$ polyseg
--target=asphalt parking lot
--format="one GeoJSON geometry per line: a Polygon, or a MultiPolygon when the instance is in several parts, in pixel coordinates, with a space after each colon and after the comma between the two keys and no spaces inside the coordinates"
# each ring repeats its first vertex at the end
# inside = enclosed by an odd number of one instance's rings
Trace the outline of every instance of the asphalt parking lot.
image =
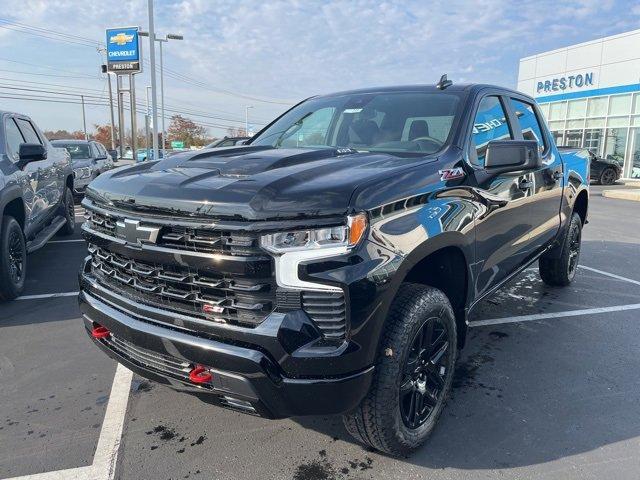
{"type": "Polygon", "coordinates": [[[467,346],[459,359],[453,393],[432,438],[417,454],[407,459],[393,459],[368,450],[351,440],[338,417],[318,417],[271,421],[213,407],[197,399],[141,379],[120,368],[92,345],[85,333],[78,313],[76,272],[86,250],[79,234],[54,241],[29,258],[29,281],[23,298],[0,306],[0,478],[58,479],[77,478],[164,479],[291,479],[295,480],[396,478],[465,479],[495,478],[520,479],[637,479],[640,471],[640,224],[639,203],[600,197],[601,187],[592,187],[589,224],[584,231],[580,270],[574,285],[563,290],[544,286],[532,267],[487,301],[475,313],[467,346]]]}

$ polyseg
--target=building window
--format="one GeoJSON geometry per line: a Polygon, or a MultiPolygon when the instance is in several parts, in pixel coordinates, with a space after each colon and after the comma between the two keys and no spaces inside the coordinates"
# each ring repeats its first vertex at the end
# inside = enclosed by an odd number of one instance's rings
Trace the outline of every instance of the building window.
{"type": "Polygon", "coordinates": [[[588,149],[597,155],[601,155],[601,147],[604,134],[604,129],[592,129],[590,130],[585,130],[583,147],[588,149]]]}
{"type": "Polygon", "coordinates": [[[624,159],[627,136],[627,128],[611,128],[606,130],[606,135],[604,153],[604,158],[616,160],[623,166],[624,159]]]}
{"type": "Polygon", "coordinates": [[[593,97],[588,99],[588,103],[587,116],[592,117],[603,116],[607,116],[607,110],[608,97],[593,97]]]}
{"type": "Polygon", "coordinates": [[[566,116],[566,102],[559,102],[550,104],[549,117],[548,117],[550,121],[557,120],[564,120],[566,116]]]}
{"type": "Polygon", "coordinates": [[[629,95],[619,95],[610,97],[609,115],[628,115],[630,112],[632,100],[632,95],[628,94],[629,95]]]}
{"type": "Polygon", "coordinates": [[[635,114],[640,114],[640,93],[636,93],[634,96],[634,103],[632,113],[635,114]]]}
{"type": "Polygon", "coordinates": [[[632,128],[630,131],[630,156],[627,162],[627,167],[625,170],[625,177],[634,178],[640,178],[640,128],[632,128]]]}
{"type": "Polygon", "coordinates": [[[586,99],[580,99],[578,100],[573,100],[568,102],[567,118],[571,118],[582,119],[586,116],[586,109],[587,103],[586,99]]]}
{"type": "Polygon", "coordinates": [[[554,143],[558,146],[564,146],[564,132],[560,131],[551,131],[551,134],[554,140],[554,143]]]}
{"type": "Polygon", "coordinates": [[[582,147],[582,138],[583,130],[567,130],[565,133],[564,145],[570,147],[582,147]]]}
{"type": "Polygon", "coordinates": [[[587,119],[586,122],[585,127],[588,128],[604,128],[605,126],[605,118],[598,118],[594,119],[587,119]]]}

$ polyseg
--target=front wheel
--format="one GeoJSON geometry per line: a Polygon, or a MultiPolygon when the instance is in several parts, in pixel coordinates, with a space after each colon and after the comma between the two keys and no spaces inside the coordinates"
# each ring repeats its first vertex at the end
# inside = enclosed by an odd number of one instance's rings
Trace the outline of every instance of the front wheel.
{"type": "Polygon", "coordinates": [[[566,235],[562,243],[553,249],[561,249],[560,256],[553,250],[539,258],[539,271],[541,279],[547,284],[551,286],[567,286],[572,282],[576,274],[580,256],[582,221],[579,215],[574,212],[571,218],[566,235]]]}
{"type": "Polygon", "coordinates": [[[346,428],[355,438],[376,449],[391,455],[406,456],[421,446],[430,435],[442,411],[452,383],[457,351],[457,338],[455,317],[449,300],[440,290],[427,286],[406,283],[402,285],[398,294],[392,305],[385,327],[371,388],[362,403],[353,411],[343,417],[346,428]]]}
{"type": "Polygon", "coordinates": [[[24,289],[26,274],[26,245],[24,235],[19,223],[11,216],[5,215],[2,219],[2,223],[0,231],[0,301],[12,300],[20,295],[24,289]]]}

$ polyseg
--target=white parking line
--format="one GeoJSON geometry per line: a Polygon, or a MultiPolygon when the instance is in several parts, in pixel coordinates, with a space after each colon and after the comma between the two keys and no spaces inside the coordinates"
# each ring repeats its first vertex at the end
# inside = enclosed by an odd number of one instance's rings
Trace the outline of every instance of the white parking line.
{"type": "Polygon", "coordinates": [[[133,373],[122,365],[118,364],[116,370],[103,422],[102,428],[94,456],[92,464],[88,466],[15,477],[6,480],[114,480],[118,450],[120,445],[133,373]]]}
{"type": "Polygon", "coordinates": [[[14,300],[30,300],[37,299],[50,298],[69,297],[76,296],[80,293],[77,291],[73,292],[64,292],[48,294],[44,294],[28,295],[18,297],[14,300]]]}
{"type": "Polygon", "coordinates": [[[475,321],[469,322],[469,327],[474,327],[512,323],[517,323],[531,321],[569,317],[576,316],[614,312],[640,309],[640,304],[629,304],[616,306],[574,310],[541,314],[524,315],[475,321]]]}
{"type": "Polygon", "coordinates": [[[631,283],[638,285],[640,285],[640,281],[639,281],[625,277],[620,276],[612,273],[607,272],[590,267],[579,265],[579,269],[580,268],[597,273],[613,278],[631,283]]]}

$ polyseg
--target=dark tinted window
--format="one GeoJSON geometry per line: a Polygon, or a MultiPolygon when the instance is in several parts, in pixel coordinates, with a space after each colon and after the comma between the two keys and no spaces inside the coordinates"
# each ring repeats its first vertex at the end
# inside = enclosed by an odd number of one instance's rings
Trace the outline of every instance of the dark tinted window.
{"type": "Polygon", "coordinates": [[[485,162],[486,149],[489,142],[493,140],[506,140],[513,139],[513,135],[509,126],[506,113],[498,96],[488,96],[481,100],[474,121],[469,158],[472,163],[483,166],[485,162]]]}
{"type": "Polygon", "coordinates": [[[34,143],[43,144],[39,137],[34,128],[30,122],[26,120],[17,118],[16,120],[19,127],[25,139],[25,143],[34,143]]]}
{"type": "Polygon", "coordinates": [[[7,150],[8,155],[15,160],[18,158],[19,146],[22,143],[26,143],[24,139],[13,119],[8,118],[5,123],[5,142],[7,150]]]}
{"type": "Polygon", "coordinates": [[[524,138],[526,140],[536,140],[538,143],[541,151],[543,151],[545,147],[544,138],[539,120],[535,112],[534,108],[531,104],[514,99],[511,100],[524,138]]]}

